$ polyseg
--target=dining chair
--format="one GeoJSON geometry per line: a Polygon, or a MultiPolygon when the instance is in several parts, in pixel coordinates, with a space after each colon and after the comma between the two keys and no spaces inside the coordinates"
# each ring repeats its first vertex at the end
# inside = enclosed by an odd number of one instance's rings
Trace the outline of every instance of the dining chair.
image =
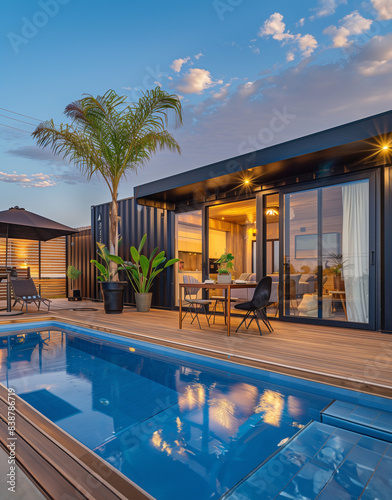
{"type": "Polygon", "coordinates": [[[271,276],[266,276],[260,280],[255,290],[252,300],[234,305],[235,309],[246,311],[246,314],[237,328],[236,333],[244,322],[247,330],[254,319],[256,321],[261,336],[262,334],[259,322],[258,313],[260,313],[261,319],[271,333],[273,329],[267,317],[265,310],[270,300],[272,281],[271,276]],[[246,321],[253,312],[253,314],[248,325],[247,326],[246,321]]]}
{"type": "MultiPolygon", "coordinates": [[[[198,294],[201,289],[197,287],[187,286],[184,289],[184,298],[185,302],[189,305],[189,310],[186,311],[182,319],[183,321],[189,311],[192,319],[191,324],[197,319],[200,330],[201,328],[200,321],[198,315],[201,309],[205,314],[208,326],[210,326],[210,324],[207,310],[207,306],[212,304],[213,301],[209,299],[199,299],[198,294]]],[[[193,283],[200,283],[197,279],[192,276],[184,275],[183,278],[184,283],[191,285],[193,283]]]]}

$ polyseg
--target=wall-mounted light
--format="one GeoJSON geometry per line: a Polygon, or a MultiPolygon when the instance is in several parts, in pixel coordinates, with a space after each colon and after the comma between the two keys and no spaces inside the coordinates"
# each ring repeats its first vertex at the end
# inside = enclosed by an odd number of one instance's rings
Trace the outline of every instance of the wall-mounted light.
{"type": "Polygon", "coordinates": [[[276,207],[271,207],[266,209],[265,214],[268,216],[275,216],[279,215],[279,209],[276,207]]]}

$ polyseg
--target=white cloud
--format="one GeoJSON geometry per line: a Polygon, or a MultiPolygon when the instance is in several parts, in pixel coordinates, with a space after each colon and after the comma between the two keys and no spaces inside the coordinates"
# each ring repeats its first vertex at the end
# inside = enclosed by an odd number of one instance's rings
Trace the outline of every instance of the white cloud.
{"type": "Polygon", "coordinates": [[[28,175],[26,174],[18,174],[15,172],[11,173],[0,172],[0,181],[8,183],[14,183],[24,187],[37,187],[35,188],[52,187],[58,184],[53,180],[51,175],[41,173],[28,175]]]}
{"type": "Polygon", "coordinates": [[[371,77],[379,75],[390,75],[392,72],[392,34],[389,34],[384,37],[378,36],[373,38],[370,43],[366,45],[358,56],[358,70],[360,74],[367,77],[371,77]]]}
{"type": "Polygon", "coordinates": [[[291,51],[286,54],[286,61],[289,62],[293,61],[295,57],[295,56],[294,52],[291,51]]]}
{"type": "Polygon", "coordinates": [[[301,27],[303,26],[305,22],[305,18],[301,18],[296,24],[297,27],[301,27]]]}
{"type": "Polygon", "coordinates": [[[252,51],[253,52],[256,54],[260,54],[260,48],[255,46],[256,45],[249,45],[249,47],[252,51]]]}
{"type": "Polygon", "coordinates": [[[208,70],[197,68],[191,68],[181,81],[177,87],[178,90],[186,94],[195,93],[199,94],[208,88],[214,85],[223,83],[222,79],[215,82],[211,79],[211,74],[208,70]]]}
{"type": "Polygon", "coordinates": [[[229,91],[230,83],[226,83],[218,92],[213,93],[213,98],[219,100],[225,99],[228,95],[229,91]]]}
{"type": "Polygon", "coordinates": [[[274,13],[265,21],[263,25],[260,29],[258,33],[260,37],[266,37],[271,36],[275,39],[279,41],[283,41],[285,40],[295,38],[290,32],[286,32],[286,26],[283,20],[283,15],[279,13],[274,13]]]}
{"type": "Polygon", "coordinates": [[[120,88],[122,88],[122,89],[131,91],[132,89],[133,88],[128,86],[124,86],[120,88]]]}
{"type": "Polygon", "coordinates": [[[309,34],[308,34],[301,36],[298,38],[298,42],[299,48],[301,51],[304,57],[309,57],[317,47],[318,43],[314,36],[309,34]]]}
{"type": "MultiPolygon", "coordinates": [[[[318,43],[316,39],[313,35],[307,34],[303,35],[299,34],[293,34],[286,30],[286,26],[283,20],[282,14],[278,13],[274,13],[265,21],[258,34],[261,37],[266,37],[271,36],[276,40],[280,41],[284,44],[291,42],[297,42],[298,46],[304,57],[309,57],[317,47],[318,43]]],[[[292,52],[289,52],[291,58],[292,52]]]]}
{"type": "Polygon", "coordinates": [[[357,11],[355,11],[344,17],[340,22],[340,27],[330,26],[324,30],[324,34],[330,35],[332,38],[334,47],[348,47],[353,42],[349,38],[362,33],[370,29],[373,21],[365,18],[357,11]]]}
{"type": "Polygon", "coordinates": [[[190,58],[188,55],[187,57],[174,60],[172,64],[171,63],[171,68],[177,73],[181,71],[182,66],[187,63],[190,59],[190,58]]]}
{"type": "Polygon", "coordinates": [[[204,57],[204,54],[200,52],[194,56],[196,60],[199,60],[203,55],[204,57]]]}
{"type": "Polygon", "coordinates": [[[316,14],[310,19],[314,19],[314,17],[325,17],[334,14],[338,5],[347,3],[347,0],[320,0],[319,5],[316,9],[315,8],[316,14]]]}
{"type": "Polygon", "coordinates": [[[384,20],[391,20],[392,18],[392,1],[390,0],[371,0],[373,7],[377,10],[378,14],[378,18],[384,20]]]}

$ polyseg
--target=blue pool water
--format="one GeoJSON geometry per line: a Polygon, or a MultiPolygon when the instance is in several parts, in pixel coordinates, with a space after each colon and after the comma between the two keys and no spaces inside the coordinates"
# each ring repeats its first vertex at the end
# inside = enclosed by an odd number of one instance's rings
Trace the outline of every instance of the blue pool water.
{"type": "Polygon", "coordinates": [[[282,447],[312,420],[320,421],[320,412],[336,398],[358,404],[359,399],[367,406],[387,409],[390,401],[261,371],[136,341],[110,336],[57,325],[26,333],[14,331],[12,335],[0,337],[0,382],[15,389],[17,394],[148,492],[159,500],[192,499],[218,499],[282,447]]]}

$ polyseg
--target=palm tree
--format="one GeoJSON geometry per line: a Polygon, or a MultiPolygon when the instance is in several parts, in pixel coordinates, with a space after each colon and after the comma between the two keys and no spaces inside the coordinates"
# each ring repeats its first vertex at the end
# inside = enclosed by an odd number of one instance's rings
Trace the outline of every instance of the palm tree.
{"type": "MultiPolygon", "coordinates": [[[[174,111],[176,126],[182,124],[182,108],[179,98],[156,87],[155,89],[145,92],[137,103],[126,105],[126,96],[119,96],[114,90],[109,90],[102,96],[94,97],[89,95],[68,105],[63,113],[72,120],[71,124],[61,124],[57,127],[52,120],[41,123],[32,134],[40,147],[50,147],[53,153],[73,161],[89,181],[94,173],[100,174],[108,185],[111,195],[111,201],[109,239],[109,252],[114,255],[118,255],[118,189],[121,179],[130,172],[145,164],[158,149],[166,149],[181,153],[180,147],[174,138],[167,130],[169,110],[174,111]]],[[[117,280],[116,270],[117,264],[110,262],[112,279],[117,280]]]]}

